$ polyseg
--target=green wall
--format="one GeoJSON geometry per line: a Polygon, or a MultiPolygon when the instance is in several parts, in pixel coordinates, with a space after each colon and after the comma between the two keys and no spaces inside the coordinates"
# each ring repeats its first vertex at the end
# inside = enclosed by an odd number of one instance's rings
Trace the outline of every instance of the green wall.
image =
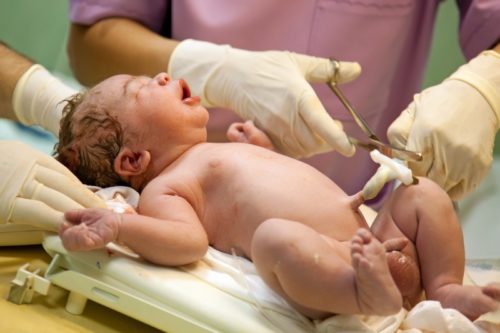
{"type": "Polygon", "coordinates": [[[424,87],[431,86],[437,84],[456,70],[459,66],[465,62],[464,58],[459,47],[458,38],[459,12],[454,0],[446,0],[441,3],[439,9],[434,34],[430,57],[426,74],[424,80],[424,87]]]}
{"type": "Polygon", "coordinates": [[[70,75],[65,49],[65,43],[69,24],[67,19],[68,5],[68,0],[0,0],[0,38],[15,49],[30,57],[43,65],[48,69],[70,75]]]}

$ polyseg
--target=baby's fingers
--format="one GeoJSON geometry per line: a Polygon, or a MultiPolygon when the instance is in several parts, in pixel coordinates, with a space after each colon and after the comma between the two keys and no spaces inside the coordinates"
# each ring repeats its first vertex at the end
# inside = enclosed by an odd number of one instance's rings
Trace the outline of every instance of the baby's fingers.
{"type": "Polygon", "coordinates": [[[76,251],[87,250],[91,249],[93,245],[93,241],[88,237],[88,230],[86,224],[81,224],[74,226],[68,225],[68,227],[62,227],[60,231],[60,237],[62,241],[64,247],[69,251],[76,251]]]}
{"type": "Polygon", "coordinates": [[[66,230],[72,226],[74,225],[70,223],[69,223],[65,221],[66,222],[61,223],[59,227],[59,233],[60,235],[66,231],[66,230]]]}
{"type": "Polygon", "coordinates": [[[80,209],[76,209],[74,210],[70,210],[65,212],[64,215],[65,220],[69,222],[74,225],[75,224],[80,224],[83,218],[84,210],[80,209]]]}
{"type": "Polygon", "coordinates": [[[103,247],[105,245],[100,237],[93,232],[85,223],[80,224],[71,226],[60,232],[60,237],[62,241],[64,247],[69,251],[88,251],[103,247]]]}
{"type": "Polygon", "coordinates": [[[91,224],[106,215],[111,213],[111,211],[107,209],[99,208],[85,208],[87,209],[82,209],[70,210],[65,212],[64,216],[67,221],[73,224],[77,224],[84,223],[91,224]]]}

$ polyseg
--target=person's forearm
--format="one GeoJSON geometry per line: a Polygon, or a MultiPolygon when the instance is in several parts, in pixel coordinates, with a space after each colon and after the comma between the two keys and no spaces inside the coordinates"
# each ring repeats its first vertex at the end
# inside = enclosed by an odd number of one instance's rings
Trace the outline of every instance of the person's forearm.
{"type": "Polygon", "coordinates": [[[12,94],[20,77],[33,65],[33,62],[26,57],[12,50],[0,41],[0,117],[14,120],[18,120],[13,110],[12,103],[12,94]]]}
{"type": "Polygon", "coordinates": [[[498,53],[500,53],[500,42],[492,49],[498,53]]]}
{"type": "Polygon", "coordinates": [[[135,21],[122,18],[107,18],[91,26],[87,26],[72,24],[67,47],[71,67],[76,78],[83,84],[88,86],[93,85],[112,75],[119,74],[145,75],[153,76],[162,71],[166,72],[171,53],[179,42],[167,39],[149,30],[135,21]]]}

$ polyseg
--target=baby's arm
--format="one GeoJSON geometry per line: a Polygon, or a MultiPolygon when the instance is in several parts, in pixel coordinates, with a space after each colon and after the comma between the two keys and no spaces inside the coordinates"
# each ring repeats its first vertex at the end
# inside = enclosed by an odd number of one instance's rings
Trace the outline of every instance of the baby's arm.
{"type": "Polygon", "coordinates": [[[207,234],[196,212],[188,200],[173,191],[165,193],[164,188],[159,184],[162,192],[148,186],[142,191],[138,209],[139,215],[124,214],[118,240],[126,245],[147,260],[162,265],[181,265],[195,262],[204,256],[208,248],[208,239],[207,234]]]}
{"type": "Polygon", "coordinates": [[[243,123],[239,122],[234,123],[230,125],[226,134],[229,141],[234,142],[247,143],[259,146],[268,149],[275,151],[275,148],[272,142],[265,132],[256,127],[253,122],[249,120],[243,123]]]}
{"type": "Polygon", "coordinates": [[[103,247],[109,242],[115,241],[125,245],[145,259],[156,264],[174,266],[194,262],[204,256],[208,247],[208,241],[206,233],[197,215],[187,200],[174,194],[158,194],[153,191],[145,189],[141,195],[141,199],[139,207],[140,214],[120,214],[104,209],[88,209],[66,212],[65,217],[68,222],[61,227],[60,234],[64,246],[71,251],[90,250],[103,247]]]}

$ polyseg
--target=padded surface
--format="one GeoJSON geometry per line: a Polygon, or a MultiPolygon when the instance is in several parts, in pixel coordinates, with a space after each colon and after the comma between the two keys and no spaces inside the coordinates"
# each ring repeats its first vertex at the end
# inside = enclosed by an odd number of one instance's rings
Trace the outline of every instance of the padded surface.
{"type": "Polygon", "coordinates": [[[82,315],[73,315],[65,311],[67,291],[52,285],[48,296],[34,295],[32,304],[17,305],[9,302],[6,299],[10,285],[10,281],[14,278],[18,269],[26,263],[30,263],[30,270],[40,268],[43,274],[51,258],[40,245],[35,246],[0,247],[0,311],[2,320],[0,320],[0,332],[32,333],[37,332],[91,333],[121,333],[126,332],[159,333],[159,330],[93,302],[89,301],[82,315]]]}
{"type": "Polygon", "coordinates": [[[0,246],[32,245],[40,244],[43,239],[44,232],[35,228],[30,226],[9,224],[5,225],[0,225],[0,246]]]}
{"type": "MultiPolygon", "coordinates": [[[[125,252],[115,246],[110,246],[106,249],[87,252],[68,252],[62,247],[59,237],[47,237],[42,245],[53,257],[60,253],[64,258],[48,272],[48,278],[61,286],[74,290],[107,306],[114,307],[131,316],[136,316],[142,320],[162,329],[174,332],[249,332],[272,333],[277,331],[276,327],[263,316],[254,304],[231,295],[180,269],[153,265],[125,252]],[[66,269],[82,274],[96,280],[96,282],[82,280],[77,287],[71,281],[66,269]],[[152,305],[151,312],[156,311],[156,306],[161,308],[159,315],[151,316],[146,307],[152,305]],[[129,298],[138,297],[148,303],[141,306],[139,301],[129,302],[129,298]]],[[[273,313],[272,320],[276,320],[278,325],[291,333],[306,332],[299,318],[292,318],[270,310],[269,314],[273,313]]],[[[73,280],[80,279],[80,274],[76,274],[73,280]]]]}

